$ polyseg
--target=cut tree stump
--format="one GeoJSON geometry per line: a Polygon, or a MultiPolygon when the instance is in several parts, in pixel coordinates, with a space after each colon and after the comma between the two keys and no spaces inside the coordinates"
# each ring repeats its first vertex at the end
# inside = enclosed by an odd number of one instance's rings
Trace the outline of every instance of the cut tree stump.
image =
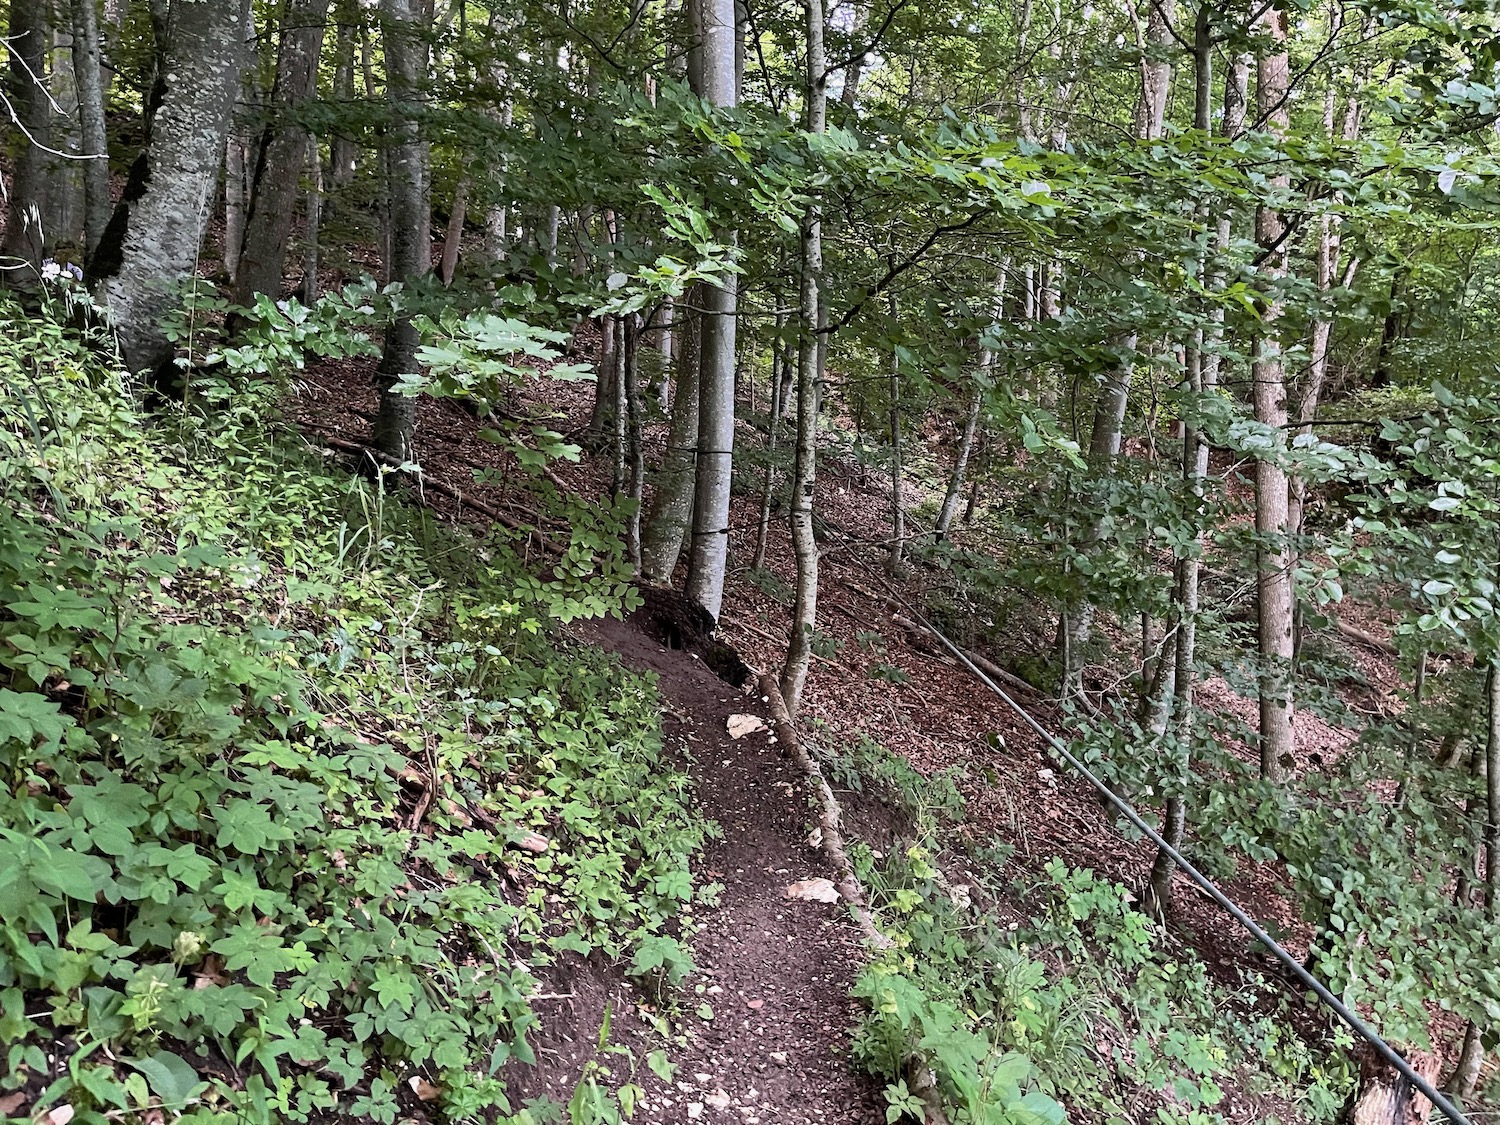
{"type": "MultiPolygon", "coordinates": [[[[1427,1125],[1432,1107],[1428,1099],[1416,1090],[1410,1081],[1379,1060],[1368,1060],[1362,1068],[1360,1089],[1345,1118],[1347,1125],[1427,1125]]],[[[1430,1083],[1436,1084],[1441,1067],[1441,1057],[1431,1052],[1413,1050],[1406,1058],[1414,1070],[1430,1083]]]]}

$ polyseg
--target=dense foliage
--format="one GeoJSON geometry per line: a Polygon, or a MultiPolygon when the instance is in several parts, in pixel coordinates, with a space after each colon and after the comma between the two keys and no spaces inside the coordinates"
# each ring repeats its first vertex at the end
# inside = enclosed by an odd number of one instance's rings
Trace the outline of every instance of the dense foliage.
{"type": "Polygon", "coordinates": [[[392,1123],[403,1107],[437,1099],[452,1118],[511,1112],[503,1084],[508,1060],[530,1064],[537,973],[561,954],[600,951],[652,979],[690,964],[674,935],[695,897],[689,866],[707,828],[688,810],[686,779],[664,760],[653,686],[597,653],[555,638],[556,621],[622,604],[620,587],[601,578],[537,582],[504,538],[456,532],[364,481],[337,473],[272,421],[274,387],[202,386],[213,410],[147,417],[122,374],[69,331],[0,307],[0,469],[6,482],[0,512],[0,930],[1,1088],[31,1084],[37,1112],[71,1103],[81,1121],[156,1111],[192,1119],[308,1120],[332,1111],[392,1123]]]}

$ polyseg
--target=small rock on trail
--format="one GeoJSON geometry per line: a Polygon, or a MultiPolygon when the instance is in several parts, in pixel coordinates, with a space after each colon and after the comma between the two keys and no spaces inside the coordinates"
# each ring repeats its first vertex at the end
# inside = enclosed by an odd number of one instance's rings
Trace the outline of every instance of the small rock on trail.
{"type": "Polygon", "coordinates": [[[687,652],[668,649],[628,623],[605,621],[589,628],[589,639],[618,654],[632,667],[656,672],[672,710],[663,717],[668,738],[693,732],[691,772],[701,811],[721,824],[724,838],[710,843],[701,863],[724,888],[714,908],[699,915],[704,927],[691,942],[697,969],[683,985],[683,1016],[691,1036],[688,1046],[667,1049],[678,1069],[668,1085],[641,1067],[636,1077],[646,1093],[634,1120],[648,1123],[737,1122],[743,1125],[875,1125],[886,1120],[878,1084],[851,1061],[849,1033],[859,1014],[848,994],[865,954],[842,905],[787,897],[789,885],[833,876],[821,851],[809,846],[806,780],[766,730],[730,737],[730,718],[761,709],[761,704],[738,693],[687,652]]]}

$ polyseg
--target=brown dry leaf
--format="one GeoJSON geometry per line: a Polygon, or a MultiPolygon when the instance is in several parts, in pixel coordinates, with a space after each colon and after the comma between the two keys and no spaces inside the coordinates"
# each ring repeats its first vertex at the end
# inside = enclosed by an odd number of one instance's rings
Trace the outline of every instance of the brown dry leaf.
{"type": "Polygon", "coordinates": [[[440,1095],[439,1088],[419,1075],[414,1075],[407,1081],[419,1101],[428,1102],[435,1101],[440,1095]]]}
{"type": "Polygon", "coordinates": [[[26,1101],[25,1091],[15,1091],[0,1097],[0,1116],[8,1117],[16,1115],[16,1113],[26,1101]]]}
{"type": "Polygon", "coordinates": [[[731,739],[738,739],[755,732],[764,731],[768,729],[765,721],[758,716],[751,714],[731,714],[726,723],[727,731],[731,739]]]}
{"type": "Polygon", "coordinates": [[[797,882],[787,886],[785,893],[788,898],[827,903],[837,902],[840,897],[839,892],[833,882],[825,878],[814,878],[797,882]]]}

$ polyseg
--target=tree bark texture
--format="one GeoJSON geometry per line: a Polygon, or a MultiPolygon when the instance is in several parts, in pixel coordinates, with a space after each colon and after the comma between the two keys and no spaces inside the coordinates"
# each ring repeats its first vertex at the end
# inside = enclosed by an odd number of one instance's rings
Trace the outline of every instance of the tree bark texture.
{"type": "MultiPolygon", "coordinates": [[[[1294,601],[1293,568],[1289,540],[1289,491],[1287,474],[1273,455],[1256,462],[1257,591],[1260,668],[1259,691],[1261,777],[1279,780],[1296,752],[1292,674],[1294,601]]],[[[1252,367],[1253,407],[1256,420],[1284,435],[1288,417],[1285,375],[1278,321],[1283,313],[1278,289],[1286,271],[1285,221],[1273,206],[1261,205],[1256,214],[1256,239],[1263,257],[1262,276],[1265,289],[1260,334],[1256,340],[1252,367]]],[[[1290,69],[1287,48],[1287,15],[1268,7],[1260,23],[1269,43],[1257,63],[1257,108],[1266,130],[1275,137],[1285,137],[1289,124],[1290,69]]],[[[1290,179],[1284,170],[1270,178],[1272,187],[1287,187],[1290,179]]]]}
{"type": "MultiPolygon", "coordinates": [[[[734,434],[737,285],[736,275],[726,274],[719,285],[706,287],[701,327],[698,448],[691,558],[686,593],[715,618],[720,614],[728,558],[730,493],[734,434]]],[[[734,0],[701,0],[703,98],[714,106],[732,108],[737,102],[735,59],[736,11],[734,0]]],[[[732,245],[735,235],[727,232],[722,241],[732,245]]]]}
{"type": "Polygon", "coordinates": [[[9,7],[7,92],[17,124],[16,146],[12,151],[14,162],[9,191],[7,228],[0,252],[5,259],[18,259],[37,269],[50,250],[50,233],[46,228],[47,178],[50,156],[46,149],[52,147],[53,113],[45,86],[47,46],[52,32],[47,18],[48,0],[11,0],[9,7]]]}
{"type": "Polygon", "coordinates": [[[111,204],[101,39],[97,11],[94,0],[73,0],[72,9],[73,30],[73,64],[78,100],[79,130],[84,161],[82,165],[84,196],[83,228],[86,260],[97,248],[109,220],[111,204]]]}
{"type": "MultiPolygon", "coordinates": [[[[800,235],[801,251],[795,455],[790,511],[791,533],[796,565],[796,590],[787,655],[780,680],[781,693],[791,716],[796,717],[808,674],[815,631],[819,577],[819,553],[813,526],[817,465],[817,444],[822,377],[826,353],[826,334],[818,331],[827,322],[822,292],[822,240],[820,203],[816,198],[805,209],[800,235]]],[[[806,92],[807,132],[821,135],[826,129],[826,72],[823,0],[804,0],[807,25],[806,92]]]]}
{"type": "MultiPolygon", "coordinates": [[[[409,283],[427,274],[431,269],[430,204],[426,143],[421,140],[417,120],[427,69],[427,50],[422,34],[423,7],[420,0],[381,0],[382,37],[387,65],[387,94],[395,118],[393,132],[395,139],[389,151],[388,189],[391,241],[387,275],[409,283]]],[[[373,438],[376,447],[391,457],[409,458],[415,417],[415,400],[392,389],[402,374],[413,372],[419,335],[409,316],[402,316],[387,326],[382,356],[375,381],[381,397],[373,438]]]]}
{"type": "Polygon", "coordinates": [[[247,153],[249,188],[244,236],[233,292],[234,303],[249,306],[257,293],[280,295],[289,245],[301,169],[306,157],[306,129],[293,119],[299,107],[316,96],[317,75],[329,0],[289,0],[283,13],[274,83],[268,108],[270,117],[254,138],[247,153]]]}
{"type": "Polygon", "coordinates": [[[641,569],[644,579],[651,585],[670,585],[692,517],[699,410],[698,313],[690,311],[697,303],[697,290],[692,290],[677,323],[678,357],[667,444],[643,535],[641,569]]]}
{"type": "Polygon", "coordinates": [[[224,143],[246,56],[245,32],[250,20],[248,0],[176,0],[168,6],[162,67],[151,99],[154,109],[147,144],[137,162],[95,254],[94,277],[96,296],[117,331],[123,358],[129,370],[159,373],[173,359],[173,349],[160,327],[162,318],[179,300],[179,286],[193,275],[209,215],[224,143]]]}

